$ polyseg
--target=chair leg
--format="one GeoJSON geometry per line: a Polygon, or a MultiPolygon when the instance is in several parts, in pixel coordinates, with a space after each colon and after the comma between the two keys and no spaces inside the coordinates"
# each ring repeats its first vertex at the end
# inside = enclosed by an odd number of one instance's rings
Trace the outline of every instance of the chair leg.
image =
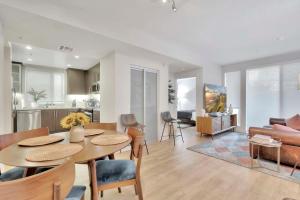
{"type": "Polygon", "coordinates": [[[134,185],[135,193],[137,196],[138,194],[137,185],[136,184],[134,185]]]}
{"type": "Polygon", "coordinates": [[[103,196],[103,191],[101,191],[101,199],[103,196]]]}
{"type": "Polygon", "coordinates": [[[184,141],[182,131],[180,124],[179,122],[178,127],[180,131],[180,134],[183,142],[184,144],[184,141]]]}
{"type": "Polygon", "coordinates": [[[149,155],[148,147],[147,144],[146,140],[144,140],[145,148],[146,146],[147,155],[149,155]]]}
{"type": "Polygon", "coordinates": [[[172,132],[174,144],[175,147],[175,143],[176,141],[175,142],[176,139],[174,126],[172,123],[172,132]]]}
{"type": "Polygon", "coordinates": [[[296,162],[292,171],[290,175],[291,176],[293,176],[294,172],[297,167],[298,163],[296,162]]]}
{"type": "Polygon", "coordinates": [[[109,156],[108,154],[109,160],[115,160],[115,158],[114,154],[110,154],[109,156]]]}
{"type": "Polygon", "coordinates": [[[160,143],[162,141],[163,135],[165,130],[166,122],[164,124],[163,130],[161,136],[160,143]]]}
{"type": "Polygon", "coordinates": [[[118,187],[118,192],[121,193],[122,192],[120,187],[118,187]]]}
{"type": "Polygon", "coordinates": [[[139,200],[143,200],[143,197],[141,184],[140,180],[136,180],[137,189],[139,200]]]}

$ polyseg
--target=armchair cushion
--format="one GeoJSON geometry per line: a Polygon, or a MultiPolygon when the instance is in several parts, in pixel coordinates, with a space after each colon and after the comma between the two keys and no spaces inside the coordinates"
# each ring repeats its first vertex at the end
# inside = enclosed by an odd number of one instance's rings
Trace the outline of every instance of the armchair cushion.
{"type": "Polygon", "coordinates": [[[300,130],[300,115],[298,114],[286,120],[287,126],[294,129],[300,130]]]}
{"type": "Polygon", "coordinates": [[[297,129],[290,128],[290,127],[277,124],[273,124],[275,125],[272,125],[272,129],[274,130],[281,131],[291,132],[300,133],[300,131],[296,130],[297,129]]]}
{"type": "Polygon", "coordinates": [[[97,180],[98,184],[104,184],[121,181],[133,179],[137,176],[136,175],[135,162],[131,160],[100,160],[96,162],[96,166],[97,180]]]}
{"type": "Polygon", "coordinates": [[[18,179],[23,177],[24,171],[26,169],[18,167],[15,167],[3,173],[1,173],[0,177],[0,181],[10,181],[18,179]]]}
{"type": "Polygon", "coordinates": [[[85,186],[73,186],[67,197],[66,196],[65,200],[81,200],[84,195],[86,188],[85,186]]]}

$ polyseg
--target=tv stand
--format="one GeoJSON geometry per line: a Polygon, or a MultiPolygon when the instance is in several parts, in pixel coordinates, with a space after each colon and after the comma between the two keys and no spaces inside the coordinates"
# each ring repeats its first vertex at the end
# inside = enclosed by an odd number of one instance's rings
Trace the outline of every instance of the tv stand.
{"type": "Polygon", "coordinates": [[[233,130],[236,128],[237,124],[237,115],[235,114],[230,114],[228,115],[224,115],[216,117],[206,116],[208,117],[197,117],[197,133],[198,131],[201,135],[209,135],[213,136],[219,133],[221,133],[229,130],[233,130]]]}

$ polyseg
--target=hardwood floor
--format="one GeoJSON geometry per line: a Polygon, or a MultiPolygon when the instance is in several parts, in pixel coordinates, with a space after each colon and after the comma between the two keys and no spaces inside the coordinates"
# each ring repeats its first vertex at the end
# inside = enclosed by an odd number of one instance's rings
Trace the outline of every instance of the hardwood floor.
{"type": "MultiPolygon", "coordinates": [[[[281,200],[286,197],[300,199],[300,185],[292,182],[275,177],[230,163],[187,150],[186,148],[193,145],[210,138],[201,138],[197,136],[194,128],[190,128],[183,131],[185,141],[184,145],[179,137],[177,138],[176,147],[173,146],[172,140],[149,145],[150,155],[144,154],[142,165],[142,183],[144,198],[146,200],[237,200],[281,200]]],[[[120,195],[117,190],[105,191],[102,200],[130,200],[137,199],[133,187],[124,187],[120,195]]],[[[76,165],[76,184],[79,184],[88,186],[89,180],[86,166],[80,165],[76,165]]],[[[116,153],[116,159],[129,158],[128,152],[116,153]]],[[[89,188],[86,192],[86,199],[90,199],[89,188]]]]}

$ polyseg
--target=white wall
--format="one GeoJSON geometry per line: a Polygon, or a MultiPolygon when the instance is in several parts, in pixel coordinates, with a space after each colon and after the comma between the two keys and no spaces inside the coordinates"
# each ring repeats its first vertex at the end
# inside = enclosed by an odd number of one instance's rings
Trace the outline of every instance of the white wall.
{"type": "Polygon", "coordinates": [[[115,72],[115,53],[113,52],[101,59],[100,64],[100,108],[101,112],[100,113],[100,118],[101,122],[114,122],[116,121],[115,102],[116,97],[115,96],[115,79],[116,81],[115,72]]]}
{"type": "Polygon", "coordinates": [[[9,45],[5,43],[5,41],[3,33],[3,28],[0,21],[0,134],[7,133],[12,131],[12,125],[11,98],[11,49],[9,45]]]}
{"type": "Polygon", "coordinates": [[[119,131],[124,130],[120,123],[120,115],[123,114],[130,113],[130,67],[133,65],[140,66],[146,68],[154,69],[158,71],[158,121],[159,119],[158,128],[158,136],[160,136],[162,128],[161,124],[160,113],[164,111],[168,110],[168,95],[167,91],[168,85],[168,67],[159,62],[155,60],[151,60],[144,58],[125,55],[118,52],[114,52],[109,55],[101,59],[100,74],[101,100],[101,114],[100,118],[101,122],[108,122],[117,121],[119,131]]]}

